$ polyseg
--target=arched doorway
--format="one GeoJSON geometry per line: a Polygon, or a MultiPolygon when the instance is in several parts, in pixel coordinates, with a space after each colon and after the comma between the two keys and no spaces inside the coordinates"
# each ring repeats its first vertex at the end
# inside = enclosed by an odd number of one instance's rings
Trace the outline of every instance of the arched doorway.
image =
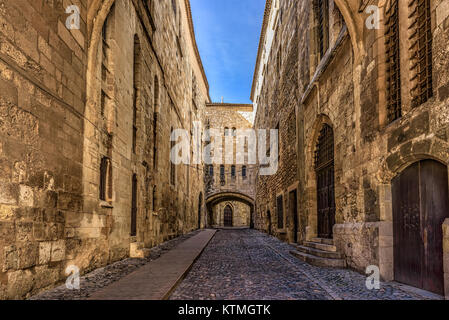
{"type": "Polygon", "coordinates": [[[317,182],[317,233],[319,238],[332,238],[333,234],[332,230],[335,223],[335,204],[334,181],[334,136],[332,128],[327,124],[323,124],[318,140],[315,152],[315,167],[317,182]]]}
{"type": "Polygon", "coordinates": [[[224,226],[227,227],[232,227],[233,225],[233,213],[232,208],[228,205],[227,205],[224,210],[224,226]]]}
{"type": "Polygon", "coordinates": [[[201,219],[202,203],[202,194],[201,192],[199,196],[198,207],[198,229],[201,229],[201,219]]]}
{"type": "Polygon", "coordinates": [[[425,160],[414,163],[401,172],[392,182],[394,255],[394,280],[440,294],[444,293],[442,233],[442,224],[449,215],[448,168],[444,165],[434,160],[425,160]]]}

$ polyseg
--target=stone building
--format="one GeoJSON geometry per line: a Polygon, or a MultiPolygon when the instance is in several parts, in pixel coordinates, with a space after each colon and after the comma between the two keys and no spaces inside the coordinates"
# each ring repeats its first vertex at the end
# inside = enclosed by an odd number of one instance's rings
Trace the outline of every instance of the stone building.
{"type": "Polygon", "coordinates": [[[0,298],[23,298],[61,282],[67,277],[66,268],[73,264],[83,273],[127,257],[143,257],[148,247],[206,225],[203,170],[202,166],[174,165],[170,162],[170,131],[179,128],[191,130],[193,121],[203,121],[206,103],[210,102],[208,84],[196,46],[189,0],[157,1],[131,0],[75,0],[76,8],[67,10],[68,1],[5,0],[0,3],[0,298]],[[79,13],[80,28],[68,29],[67,20],[75,24],[79,13]]]}
{"type": "Polygon", "coordinates": [[[269,230],[285,240],[298,242],[296,255],[303,260],[319,265],[345,266],[364,272],[368,265],[378,266],[383,280],[394,280],[449,296],[449,219],[448,173],[449,151],[449,47],[449,1],[445,0],[335,0],[285,1],[267,0],[266,9],[254,79],[252,98],[257,109],[255,128],[280,125],[280,170],[275,176],[258,179],[256,190],[256,228],[269,230]],[[297,195],[290,198],[291,188],[295,188],[297,195]],[[290,124],[286,119],[297,119],[290,124]]]}
{"type": "MultiPolygon", "coordinates": [[[[212,154],[217,152],[222,156],[219,162],[205,165],[205,189],[208,217],[208,225],[214,227],[253,227],[253,217],[255,190],[256,163],[250,163],[248,156],[248,142],[243,135],[245,130],[252,130],[252,124],[245,116],[253,112],[253,105],[219,103],[206,104],[205,123],[206,129],[215,130],[222,146],[212,150],[212,154]],[[226,159],[226,151],[232,148],[232,159],[226,159]],[[243,150],[239,149],[239,136],[243,138],[241,145],[243,150]],[[240,156],[243,161],[239,161],[240,156]]],[[[215,137],[210,137],[212,143],[215,137]]]]}
{"type": "Polygon", "coordinates": [[[300,62],[298,56],[298,41],[297,8],[299,4],[297,1],[278,1],[273,3],[268,2],[265,14],[256,67],[251,95],[256,111],[254,127],[258,129],[277,129],[279,137],[279,163],[277,172],[273,175],[261,176],[257,177],[256,199],[257,209],[255,226],[286,241],[295,242],[301,234],[295,224],[297,216],[294,212],[295,206],[291,206],[298,198],[297,146],[296,117],[298,89],[298,66],[300,62]]]}

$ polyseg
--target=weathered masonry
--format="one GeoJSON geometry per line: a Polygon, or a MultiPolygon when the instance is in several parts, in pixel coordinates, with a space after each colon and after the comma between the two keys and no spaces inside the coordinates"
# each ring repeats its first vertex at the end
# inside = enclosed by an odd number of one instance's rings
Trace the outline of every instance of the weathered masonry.
{"type": "Polygon", "coordinates": [[[207,82],[195,41],[189,0],[160,1],[128,0],[77,0],[73,2],[80,10],[80,29],[66,29],[66,1],[19,0],[2,0],[0,6],[0,299],[27,297],[64,280],[66,267],[74,264],[83,273],[130,256],[142,258],[150,247],[206,224],[203,167],[172,166],[170,160],[170,131],[175,128],[190,129],[193,121],[203,121],[206,103],[210,102],[207,82]]]}
{"type": "Polygon", "coordinates": [[[368,265],[378,265],[383,280],[394,280],[449,296],[449,240],[448,236],[449,214],[448,173],[449,151],[449,0],[389,0],[385,1],[343,0],[282,1],[267,0],[266,9],[254,79],[252,98],[257,109],[255,128],[280,126],[280,171],[270,178],[258,177],[256,191],[256,227],[270,232],[290,242],[298,242],[296,255],[306,261],[320,265],[346,266],[364,272],[368,265]],[[379,27],[369,28],[367,22],[371,15],[365,12],[369,4],[379,7],[379,27]]]}
{"type": "MultiPolygon", "coordinates": [[[[253,227],[253,222],[256,171],[257,165],[249,163],[248,150],[248,140],[243,141],[243,151],[238,149],[238,130],[252,130],[252,124],[244,117],[253,111],[253,106],[249,105],[218,103],[207,104],[205,121],[207,129],[220,131],[217,139],[221,139],[221,149],[211,151],[222,154],[221,164],[205,164],[205,182],[208,225],[214,227],[253,227]],[[231,150],[232,159],[226,159],[228,145],[231,150]],[[243,161],[238,161],[238,157],[242,157],[243,161]]],[[[209,137],[213,143],[214,136],[209,137]]]]}

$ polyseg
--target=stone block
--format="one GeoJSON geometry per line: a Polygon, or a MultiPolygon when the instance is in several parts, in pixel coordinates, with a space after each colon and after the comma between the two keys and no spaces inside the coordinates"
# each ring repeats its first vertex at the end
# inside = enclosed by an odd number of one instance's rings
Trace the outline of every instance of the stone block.
{"type": "Polygon", "coordinates": [[[12,245],[3,248],[3,261],[2,272],[6,272],[10,270],[16,270],[18,267],[18,254],[16,246],[12,245]]]}
{"type": "Polygon", "coordinates": [[[18,205],[19,188],[18,185],[14,184],[6,183],[1,183],[0,186],[0,204],[18,205]]]}
{"type": "Polygon", "coordinates": [[[15,223],[15,227],[16,241],[32,241],[34,240],[33,233],[33,222],[16,221],[15,223]]]}
{"type": "Polygon", "coordinates": [[[1,78],[0,79],[0,93],[1,91],[2,95],[0,98],[0,102],[3,101],[8,102],[14,105],[18,105],[18,93],[17,89],[14,85],[14,84],[8,81],[6,81],[1,78]]]}
{"type": "Polygon", "coordinates": [[[18,207],[14,206],[6,205],[0,205],[0,220],[7,221],[11,221],[16,215],[16,211],[18,207]]]}
{"type": "Polygon", "coordinates": [[[20,185],[19,188],[19,205],[22,207],[33,207],[34,205],[34,193],[32,188],[28,186],[22,185],[20,185]]]}
{"type": "Polygon", "coordinates": [[[44,288],[50,285],[58,282],[61,278],[61,266],[50,267],[45,265],[41,266],[39,266],[35,267],[34,286],[37,288],[44,288]]]}
{"type": "Polygon", "coordinates": [[[13,221],[0,221],[0,239],[4,242],[9,243],[13,243],[15,240],[15,225],[13,221]]]}
{"type": "Polygon", "coordinates": [[[52,242],[51,251],[51,261],[53,262],[60,261],[64,260],[65,256],[65,241],[63,240],[60,240],[52,242]]]}
{"type": "Polygon", "coordinates": [[[24,269],[29,268],[36,265],[37,261],[38,261],[39,247],[37,243],[24,243],[26,244],[21,244],[17,246],[18,250],[18,268],[20,269],[24,269]]]}
{"type": "Polygon", "coordinates": [[[34,285],[34,276],[32,271],[28,269],[29,270],[19,270],[7,273],[7,295],[9,299],[20,299],[27,294],[30,293],[34,285]]]}
{"type": "Polygon", "coordinates": [[[45,242],[40,242],[39,245],[39,259],[38,261],[39,265],[47,264],[51,259],[52,246],[52,242],[47,242],[49,241],[45,242]]]}

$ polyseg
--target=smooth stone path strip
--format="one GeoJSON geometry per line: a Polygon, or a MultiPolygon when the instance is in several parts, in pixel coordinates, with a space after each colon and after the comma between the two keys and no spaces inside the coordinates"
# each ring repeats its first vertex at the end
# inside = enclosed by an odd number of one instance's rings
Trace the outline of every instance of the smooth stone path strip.
{"type": "Polygon", "coordinates": [[[163,300],[167,299],[178,284],[182,281],[204,249],[215,234],[216,230],[205,230],[180,244],[156,260],[151,262],[118,281],[98,291],[91,296],[89,300],[163,300]]]}

